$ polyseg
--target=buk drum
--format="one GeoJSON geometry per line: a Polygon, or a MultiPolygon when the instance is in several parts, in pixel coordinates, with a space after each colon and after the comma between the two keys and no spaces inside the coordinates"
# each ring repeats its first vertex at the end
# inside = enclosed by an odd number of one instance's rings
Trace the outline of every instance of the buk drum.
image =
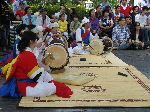
{"type": "Polygon", "coordinates": [[[102,38],[102,40],[104,47],[104,53],[108,53],[112,51],[113,49],[113,41],[108,37],[106,36],[102,38]]]}
{"type": "Polygon", "coordinates": [[[69,60],[69,54],[66,48],[65,47],[64,43],[60,40],[58,39],[53,39],[50,43],[48,47],[45,52],[44,58],[44,62],[46,65],[50,65],[48,66],[53,70],[58,70],[64,68],[64,66],[66,66],[68,64],[69,60]]]}
{"type": "Polygon", "coordinates": [[[104,47],[103,43],[100,39],[94,38],[96,39],[93,39],[90,41],[89,48],[90,53],[94,55],[101,55],[103,53],[104,47]]]}

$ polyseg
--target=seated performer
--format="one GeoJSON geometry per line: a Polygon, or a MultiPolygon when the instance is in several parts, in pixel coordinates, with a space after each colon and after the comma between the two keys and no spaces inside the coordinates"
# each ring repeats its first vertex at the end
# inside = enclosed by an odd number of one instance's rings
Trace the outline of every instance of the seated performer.
{"type": "Polygon", "coordinates": [[[79,43],[83,41],[83,43],[88,45],[91,39],[95,38],[97,35],[93,36],[95,35],[92,35],[91,31],[90,33],[90,26],[89,21],[90,23],[89,18],[88,20],[85,16],[84,19],[82,21],[82,28],[78,28],[76,31],[76,42],[79,43]]]}
{"type": "Polygon", "coordinates": [[[57,22],[53,22],[55,23],[51,23],[51,32],[48,34],[47,38],[48,36],[47,41],[48,39],[48,45],[49,45],[52,39],[56,38],[57,39],[62,39],[60,38],[61,32],[59,32],[59,28],[58,30],[59,26],[57,22]]]}
{"type": "Polygon", "coordinates": [[[13,46],[13,49],[11,53],[6,55],[5,57],[0,60],[0,65],[3,66],[10,62],[15,58],[16,58],[19,53],[18,48],[17,50],[17,46],[21,39],[22,33],[27,30],[28,30],[26,25],[25,24],[21,24],[19,25],[18,25],[16,29],[16,33],[17,33],[15,42],[13,46]]]}
{"type": "Polygon", "coordinates": [[[36,46],[38,37],[37,38],[36,34],[30,31],[25,31],[22,36],[22,39],[19,43],[18,48],[20,52],[20,54],[10,63],[2,68],[2,72],[6,79],[6,83],[0,89],[0,96],[9,96],[13,97],[28,96],[36,97],[45,96],[49,96],[53,94],[55,94],[60,97],[67,98],[69,98],[73,93],[69,87],[64,84],[54,81],[53,80],[52,76],[47,72],[42,67],[40,68],[37,62],[36,56],[34,55],[33,51],[36,46]]]}

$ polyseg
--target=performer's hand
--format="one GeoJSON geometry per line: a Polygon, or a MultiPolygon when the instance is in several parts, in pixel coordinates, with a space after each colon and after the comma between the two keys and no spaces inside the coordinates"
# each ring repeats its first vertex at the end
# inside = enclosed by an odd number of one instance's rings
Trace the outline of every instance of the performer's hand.
{"type": "Polygon", "coordinates": [[[44,65],[44,70],[47,71],[49,70],[49,66],[48,65],[44,65]]]}

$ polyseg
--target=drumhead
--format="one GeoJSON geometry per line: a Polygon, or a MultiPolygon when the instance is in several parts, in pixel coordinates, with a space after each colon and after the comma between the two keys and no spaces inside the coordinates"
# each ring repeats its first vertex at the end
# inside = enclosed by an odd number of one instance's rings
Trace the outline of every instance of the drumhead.
{"type": "Polygon", "coordinates": [[[47,48],[45,55],[45,59],[43,60],[45,60],[45,64],[50,66],[51,69],[60,69],[67,65],[67,64],[69,61],[69,55],[66,49],[61,45],[56,45],[55,43],[51,45],[47,48]]]}
{"type": "Polygon", "coordinates": [[[102,54],[104,49],[103,42],[99,39],[92,39],[90,42],[89,47],[90,53],[94,55],[101,55],[102,54]]]}

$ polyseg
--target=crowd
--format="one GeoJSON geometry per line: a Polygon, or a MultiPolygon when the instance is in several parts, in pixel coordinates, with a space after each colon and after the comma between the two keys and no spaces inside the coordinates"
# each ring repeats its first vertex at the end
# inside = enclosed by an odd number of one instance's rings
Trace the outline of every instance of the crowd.
{"type": "MultiPolygon", "coordinates": [[[[123,49],[143,49],[149,47],[150,43],[150,16],[148,12],[150,7],[148,2],[146,6],[135,6],[131,7],[127,2],[127,0],[121,0],[121,4],[116,6],[114,10],[111,7],[108,1],[107,0],[103,0],[96,8],[89,11],[89,16],[86,18],[89,19],[89,23],[88,21],[90,31],[93,35],[97,34],[100,38],[104,36],[107,36],[113,40],[114,44],[114,48],[123,49]]],[[[31,25],[41,26],[45,29],[50,31],[52,23],[57,22],[58,24],[58,31],[62,34],[68,39],[69,43],[75,40],[76,41],[78,37],[78,36],[81,31],[78,32],[77,28],[82,28],[83,24],[79,22],[78,16],[79,16],[72,7],[66,14],[66,7],[63,5],[60,6],[60,11],[59,11],[54,14],[47,14],[47,10],[44,8],[40,7],[40,8],[36,10],[38,11],[33,13],[30,6],[28,6],[26,1],[24,0],[17,0],[12,4],[13,6],[14,20],[17,21],[21,21],[24,23],[22,24],[31,25]]],[[[0,22],[1,22],[1,37],[2,41],[1,48],[2,46],[5,50],[8,43],[9,37],[9,25],[10,18],[7,16],[9,16],[8,5],[3,1],[5,0],[1,0],[1,4],[5,5],[4,6],[1,10],[1,15],[3,16],[0,22]],[[5,32],[2,31],[4,30],[5,32]]]]}
{"type": "MultiPolygon", "coordinates": [[[[50,17],[47,13],[47,10],[41,6],[33,15],[30,5],[29,7],[26,2],[20,0],[13,3],[13,8],[14,16],[13,21],[22,21],[22,24],[18,25],[16,29],[17,34],[12,53],[5,58],[0,62],[5,62],[5,65],[2,70],[2,74],[6,74],[6,78],[7,82],[1,90],[0,88],[0,96],[48,96],[55,93],[59,96],[64,97],[69,97],[73,94],[70,88],[65,85],[55,81],[53,79],[49,73],[51,72],[48,66],[43,63],[42,58],[43,54],[43,50],[52,42],[51,37],[62,39],[58,36],[61,36],[65,37],[69,44],[68,47],[76,47],[81,48],[82,44],[89,45],[90,41],[95,38],[101,39],[105,36],[109,37],[113,42],[113,49],[145,49],[150,47],[150,16],[148,13],[150,7],[149,5],[141,7],[135,6],[131,7],[127,2],[127,0],[121,0],[121,5],[115,6],[114,12],[107,0],[103,0],[101,4],[96,7],[96,9],[90,9],[88,17],[84,17],[80,23],[80,21],[77,14],[73,8],[70,9],[69,13],[66,13],[66,8],[64,5],[60,5],[60,10],[54,14],[50,14],[50,17]],[[13,89],[8,86],[12,85],[13,89]],[[16,87],[18,88],[16,91],[16,87]]],[[[2,48],[4,50],[6,49],[9,39],[10,14],[7,3],[3,0],[0,1],[1,6],[0,11],[1,16],[0,21],[0,36],[2,48]]]]}

